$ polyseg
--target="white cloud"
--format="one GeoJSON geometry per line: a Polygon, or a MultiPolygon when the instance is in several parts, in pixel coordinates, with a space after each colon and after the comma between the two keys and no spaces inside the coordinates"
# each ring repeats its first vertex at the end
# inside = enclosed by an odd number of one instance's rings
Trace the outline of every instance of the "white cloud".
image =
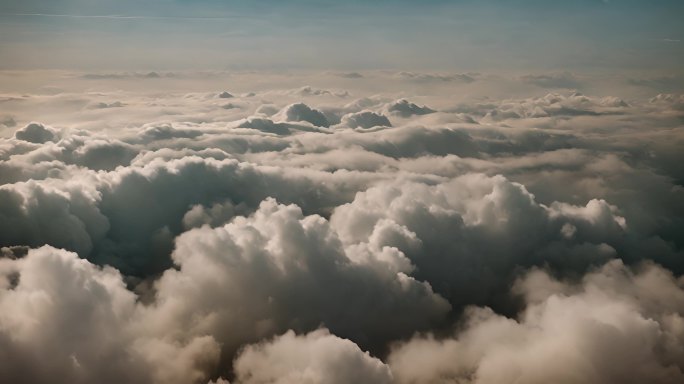
{"type": "Polygon", "coordinates": [[[206,226],[188,231],[177,238],[173,258],[179,269],[166,271],[156,285],[156,302],[146,315],[149,332],[163,334],[175,329],[184,329],[188,335],[214,335],[226,352],[235,352],[240,345],[291,329],[309,331],[323,325],[335,333],[355,340],[368,348],[377,348],[390,340],[418,329],[426,329],[442,320],[449,309],[448,302],[432,292],[429,285],[415,280],[396,268],[384,268],[380,263],[402,263],[402,253],[374,248],[370,252],[389,252],[389,254],[363,260],[347,255],[338,238],[323,218],[316,216],[303,216],[299,207],[279,205],[274,200],[265,200],[253,215],[247,218],[239,217],[226,225],[214,228],[206,226]]]}
{"type": "Polygon", "coordinates": [[[509,382],[542,383],[555,382],[582,383],[676,383],[683,380],[684,350],[681,346],[684,339],[683,317],[684,293],[682,282],[675,280],[669,272],[659,267],[647,264],[634,274],[619,261],[614,261],[585,276],[580,284],[558,282],[544,272],[535,270],[519,281],[516,289],[525,296],[527,307],[516,319],[505,318],[486,308],[469,308],[461,329],[453,338],[418,337],[395,348],[390,356],[389,361],[398,383],[451,382],[483,384],[509,382]]]}
{"type": "Polygon", "coordinates": [[[564,86],[565,76],[468,74],[475,82],[452,74],[365,72],[358,75],[242,72],[108,74],[93,76],[36,71],[29,74],[35,86],[17,87],[13,76],[0,72],[8,85],[0,101],[13,115],[0,121],[0,375],[16,382],[67,382],[196,383],[307,382],[504,382],[512,377],[524,382],[680,382],[682,366],[682,295],[684,206],[681,95],[637,93],[587,74],[573,74],[584,92],[540,93],[540,87],[564,86]],[[218,83],[230,85],[230,108],[216,87],[218,83]]]}
{"type": "Polygon", "coordinates": [[[389,368],[379,360],[362,351],[351,341],[339,338],[322,329],[299,337],[290,331],[269,342],[246,347],[235,361],[236,378],[235,383],[242,384],[258,383],[289,384],[301,383],[312,384],[324,383],[337,384],[349,383],[388,384],[393,382],[389,368]]]}

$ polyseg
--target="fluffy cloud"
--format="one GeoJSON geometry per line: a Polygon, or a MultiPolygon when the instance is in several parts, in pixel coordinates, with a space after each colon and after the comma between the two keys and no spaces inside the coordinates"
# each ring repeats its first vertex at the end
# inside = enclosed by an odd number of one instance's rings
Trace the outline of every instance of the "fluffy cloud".
{"type": "Polygon", "coordinates": [[[149,332],[163,334],[174,329],[183,329],[190,335],[212,334],[222,345],[225,353],[233,354],[240,345],[291,329],[304,333],[324,325],[336,334],[347,337],[368,348],[379,350],[388,341],[418,329],[426,330],[443,320],[450,307],[445,300],[432,292],[430,286],[407,276],[402,252],[386,247],[370,249],[378,256],[362,258],[347,254],[326,220],[317,216],[303,216],[299,207],[279,205],[274,200],[265,200],[254,214],[248,218],[240,217],[223,226],[212,228],[206,226],[188,231],[177,238],[173,258],[179,270],[167,270],[155,285],[156,295],[154,305],[147,314],[149,332]]]}
{"type": "Polygon", "coordinates": [[[576,383],[675,383],[683,381],[684,351],[681,344],[684,340],[684,285],[666,270],[648,263],[634,273],[618,261],[613,261],[586,276],[577,284],[557,281],[543,271],[535,270],[519,281],[515,290],[524,296],[527,306],[517,319],[505,318],[486,308],[471,308],[467,311],[460,331],[452,338],[419,337],[395,347],[389,361],[398,383],[505,383],[514,382],[537,383],[559,382],[576,383]]]}
{"type": "Polygon", "coordinates": [[[58,131],[52,127],[46,126],[40,123],[33,122],[20,129],[15,132],[15,139],[22,140],[34,143],[44,143],[49,141],[53,141],[57,138],[58,131]]]}
{"type": "Polygon", "coordinates": [[[388,105],[387,108],[388,113],[397,115],[401,117],[409,117],[413,115],[423,115],[428,114],[436,112],[426,106],[420,106],[416,104],[412,103],[405,99],[400,99],[388,105]]]}
{"type": "Polygon", "coordinates": [[[50,79],[39,92],[8,87],[0,101],[13,115],[0,121],[0,376],[16,382],[246,383],[261,382],[531,382],[682,382],[682,274],[684,270],[684,219],[682,95],[623,84],[624,88],[586,74],[510,77],[494,74],[452,75],[372,71],[355,74],[184,73],[59,75],[37,71],[31,78],[50,79]],[[539,87],[562,88],[582,78],[582,92],[540,92],[539,87]],[[217,80],[230,76],[230,104],[216,92],[217,80]]]}
{"type": "Polygon", "coordinates": [[[516,266],[525,266],[549,264],[563,271],[581,271],[592,265],[601,263],[616,254],[614,248],[624,235],[627,224],[614,207],[602,200],[592,200],[585,207],[559,203],[548,206],[537,203],[532,195],[522,186],[499,176],[491,178],[483,175],[467,175],[437,185],[402,181],[377,186],[358,194],[353,202],[337,208],[331,218],[331,223],[346,244],[363,243],[379,235],[381,245],[395,247],[403,252],[417,268],[415,275],[418,279],[430,282],[437,292],[448,298],[455,305],[474,304],[501,305],[500,298],[514,277],[516,266]]]}
{"type": "Polygon", "coordinates": [[[327,127],[330,125],[324,114],[315,109],[313,109],[303,103],[295,103],[287,106],[274,116],[277,119],[285,121],[296,121],[294,122],[302,121],[311,123],[315,126],[323,127],[327,127]]]}
{"type": "Polygon", "coordinates": [[[297,336],[291,331],[267,343],[249,346],[241,352],[235,363],[235,369],[237,378],[235,382],[240,384],[259,383],[287,384],[302,383],[312,384],[321,383],[369,383],[389,384],[393,382],[389,368],[379,360],[363,352],[353,343],[330,334],[327,330],[318,330],[302,336],[297,336]]]}
{"type": "Polygon", "coordinates": [[[343,116],[341,123],[351,128],[363,128],[368,129],[376,126],[380,126],[391,127],[391,124],[388,118],[383,115],[377,114],[371,111],[364,111],[355,113],[348,114],[343,116]]]}
{"type": "Polygon", "coordinates": [[[14,382],[101,383],[115,383],[119,382],[142,383],[156,382],[181,383],[195,382],[206,378],[206,370],[217,358],[217,347],[210,339],[193,339],[188,345],[170,344],[162,339],[151,340],[135,332],[133,320],[137,309],[135,294],[127,289],[118,271],[109,267],[102,269],[78,258],[75,254],[48,247],[28,251],[27,256],[17,259],[0,259],[0,341],[3,358],[0,369],[3,378],[14,382]]]}
{"type": "Polygon", "coordinates": [[[76,251],[83,255],[88,255],[94,246],[94,241],[102,239],[109,228],[108,219],[99,212],[95,205],[99,199],[98,193],[82,183],[74,182],[64,188],[55,188],[46,183],[29,181],[0,187],[1,202],[0,207],[0,226],[2,246],[19,245],[37,246],[48,244],[76,251]]]}

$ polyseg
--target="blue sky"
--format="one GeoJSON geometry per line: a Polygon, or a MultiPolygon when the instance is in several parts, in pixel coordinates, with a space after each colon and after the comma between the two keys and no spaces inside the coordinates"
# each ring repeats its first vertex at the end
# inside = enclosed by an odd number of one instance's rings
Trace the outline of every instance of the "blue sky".
{"type": "Polygon", "coordinates": [[[367,69],[388,68],[446,70],[623,69],[676,72],[684,61],[684,1],[586,0],[561,2],[530,0],[497,1],[493,0],[429,1],[382,0],[373,2],[310,0],[285,1],[155,0],[146,1],[68,0],[41,1],[29,0],[21,2],[2,0],[0,4],[0,54],[3,68],[122,69],[224,69],[367,69]]]}

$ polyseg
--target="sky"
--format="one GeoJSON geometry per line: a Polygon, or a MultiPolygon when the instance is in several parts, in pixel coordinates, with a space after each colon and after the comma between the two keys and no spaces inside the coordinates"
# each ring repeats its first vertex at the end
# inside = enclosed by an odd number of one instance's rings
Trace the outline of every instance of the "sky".
{"type": "Polygon", "coordinates": [[[482,70],[553,69],[608,71],[615,68],[639,71],[679,71],[684,57],[684,28],[681,22],[684,6],[679,1],[661,0],[652,1],[618,0],[545,1],[529,0],[501,1],[494,0],[420,1],[385,0],[379,1],[225,1],[211,0],[87,1],[71,0],[18,2],[5,0],[0,3],[0,32],[3,36],[0,48],[3,68],[86,69],[380,69],[482,70]]]}
{"type": "Polygon", "coordinates": [[[684,379],[684,87],[682,1],[589,0],[335,1],[102,0],[0,1],[0,383],[53,384],[682,384],[684,379]]]}

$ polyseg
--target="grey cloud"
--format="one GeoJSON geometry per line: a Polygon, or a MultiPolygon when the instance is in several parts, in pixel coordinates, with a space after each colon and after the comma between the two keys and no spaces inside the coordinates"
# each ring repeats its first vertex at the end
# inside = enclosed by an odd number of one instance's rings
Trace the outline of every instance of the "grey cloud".
{"type": "Polygon", "coordinates": [[[450,112],[465,113],[485,118],[485,120],[497,122],[510,119],[555,117],[596,116],[625,114],[625,108],[629,106],[624,100],[614,97],[589,97],[577,92],[568,94],[550,93],[542,97],[520,100],[506,100],[506,101],[465,104],[449,110],[450,112]]]}
{"type": "Polygon", "coordinates": [[[232,109],[237,109],[241,107],[237,105],[238,104],[229,103],[221,106],[221,108],[229,110],[232,109]]]}
{"type": "Polygon", "coordinates": [[[641,87],[645,87],[657,90],[659,92],[684,92],[684,77],[680,76],[663,76],[661,77],[639,78],[631,78],[627,80],[628,84],[641,87]]]}
{"type": "Polygon", "coordinates": [[[239,124],[239,127],[244,128],[251,128],[266,133],[271,133],[279,135],[286,135],[291,133],[290,127],[292,127],[292,124],[282,123],[277,123],[272,120],[267,118],[255,117],[250,117],[243,122],[239,124]]]}
{"type": "Polygon", "coordinates": [[[340,98],[344,98],[349,96],[349,93],[346,91],[333,91],[322,89],[314,88],[310,86],[305,86],[292,92],[296,95],[305,97],[310,96],[334,96],[340,98]]]}
{"type": "Polygon", "coordinates": [[[364,111],[345,115],[342,118],[342,124],[343,124],[351,128],[362,128],[366,129],[378,126],[392,127],[391,123],[387,117],[383,115],[377,114],[371,111],[364,111]]]}
{"type": "Polygon", "coordinates": [[[413,115],[423,115],[428,114],[436,112],[426,106],[419,106],[405,99],[401,99],[392,103],[387,106],[387,111],[391,114],[395,114],[402,117],[409,117],[413,115]]]}
{"type": "Polygon", "coordinates": [[[521,77],[522,82],[528,83],[545,88],[567,88],[576,89],[581,88],[582,84],[575,76],[570,73],[566,72],[564,73],[540,75],[526,75],[521,77]]]}
{"type": "Polygon", "coordinates": [[[93,170],[105,170],[110,171],[115,169],[116,167],[129,165],[132,160],[137,156],[138,150],[131,145],[120,141],[95,139],[89,139],[84,144],[73,152],[74,163],[81,165],[93,170]]]}
{"type": "Polygon", "coordinates": [[[4,116],[0,117],[0,125],[3,125],[10,128],[16,126],[16,122],[12,116],[4,116]]]}
{"type": "Polygon", "coordinates": [[[271,116],[277,113],[280,110],[274,105],[269,104],[265,104],[259,106],[256,111],[257,114],[262,114],[267,116],[271,116]]]}
{"type": "Polygon", "coordinates": [[[470,74],[436,74],[424,73],[408,72],[402,71],[396,75],[401,79],[409,80],[419,82],[454,82],[471,83],[477,80],[470,74]]]}
{"type": "Polygon", "coordinates": [[[109,228],[108,219],[99,212],[95,205],[99,197],[96,192],[80,183],[74,183],[63,190],[33,181],[0,187],[1,200],[0,209],[2,220],[0,224],[1,230],[0,243],[4,246],[22,245],[37,246],[49,244],[77,251],[85,256],[92,250],[95,241],[102,239],[109,228]]]}
{"type": "Polygon", "coordinates": [[[347,72],[343,73],[339,73],[336,75],[344,78],[353,79],[363,78],[364,77],[363,74],[356,72],[347,72]]]}
{"type": "Polygon", "coordinates": [[[676,95],[678,94],[659,94],[651,99],[650,100],[651,103],[654,104],[666,105],[675,110],[684,111],[684,94],[676,95]]]}
{"type": "Polygon", "coordinates": [[[149,72],[131,72],[109,73],[88,73],[80,76],[81,78],[89,80],[108,80],[131,79],[149,79],[170,78],[174,78],[179,76],[175,73],[171,72],[156,72],[153,71],[149,72]]]}
{"type": "Polygon", "coordinates": [[[40,123],[33,122],[19,129],[15,133],[15,139],[36,143],[45,143],[49,141],[55,141],[58,137],[58,131],[52,127],[46,126],[40,123]]]}
{"type": "Polygon", "coordinates": [[[124,104],[118,101],[117,101],[109,103],[104,102],[100,102],[92,104],[91,104],[90,108],[97,109],[115,108],[119,108],[124,106],[124,104]]]}
{"type": "Polygon", "coordinates": [[[301,121],[309,122],[315,126],[324,127],[329,127],[329,123],[324,114],[317,110],[310,107],[303,103],[298,103],[285,106],[274,118],[283,120],[284,121],[292,121],[296,122],[301,121]]]}
{"type": "Polygon", "coordinates": [[[176,128],[171,125],[166,124],[164,125],[154,125],[141,128],[140,135],[145,141],[162,140],[168,140],[176,138],[194,138],[203,134],[201,131],[186,129],[180,129],[176,128]]]}

